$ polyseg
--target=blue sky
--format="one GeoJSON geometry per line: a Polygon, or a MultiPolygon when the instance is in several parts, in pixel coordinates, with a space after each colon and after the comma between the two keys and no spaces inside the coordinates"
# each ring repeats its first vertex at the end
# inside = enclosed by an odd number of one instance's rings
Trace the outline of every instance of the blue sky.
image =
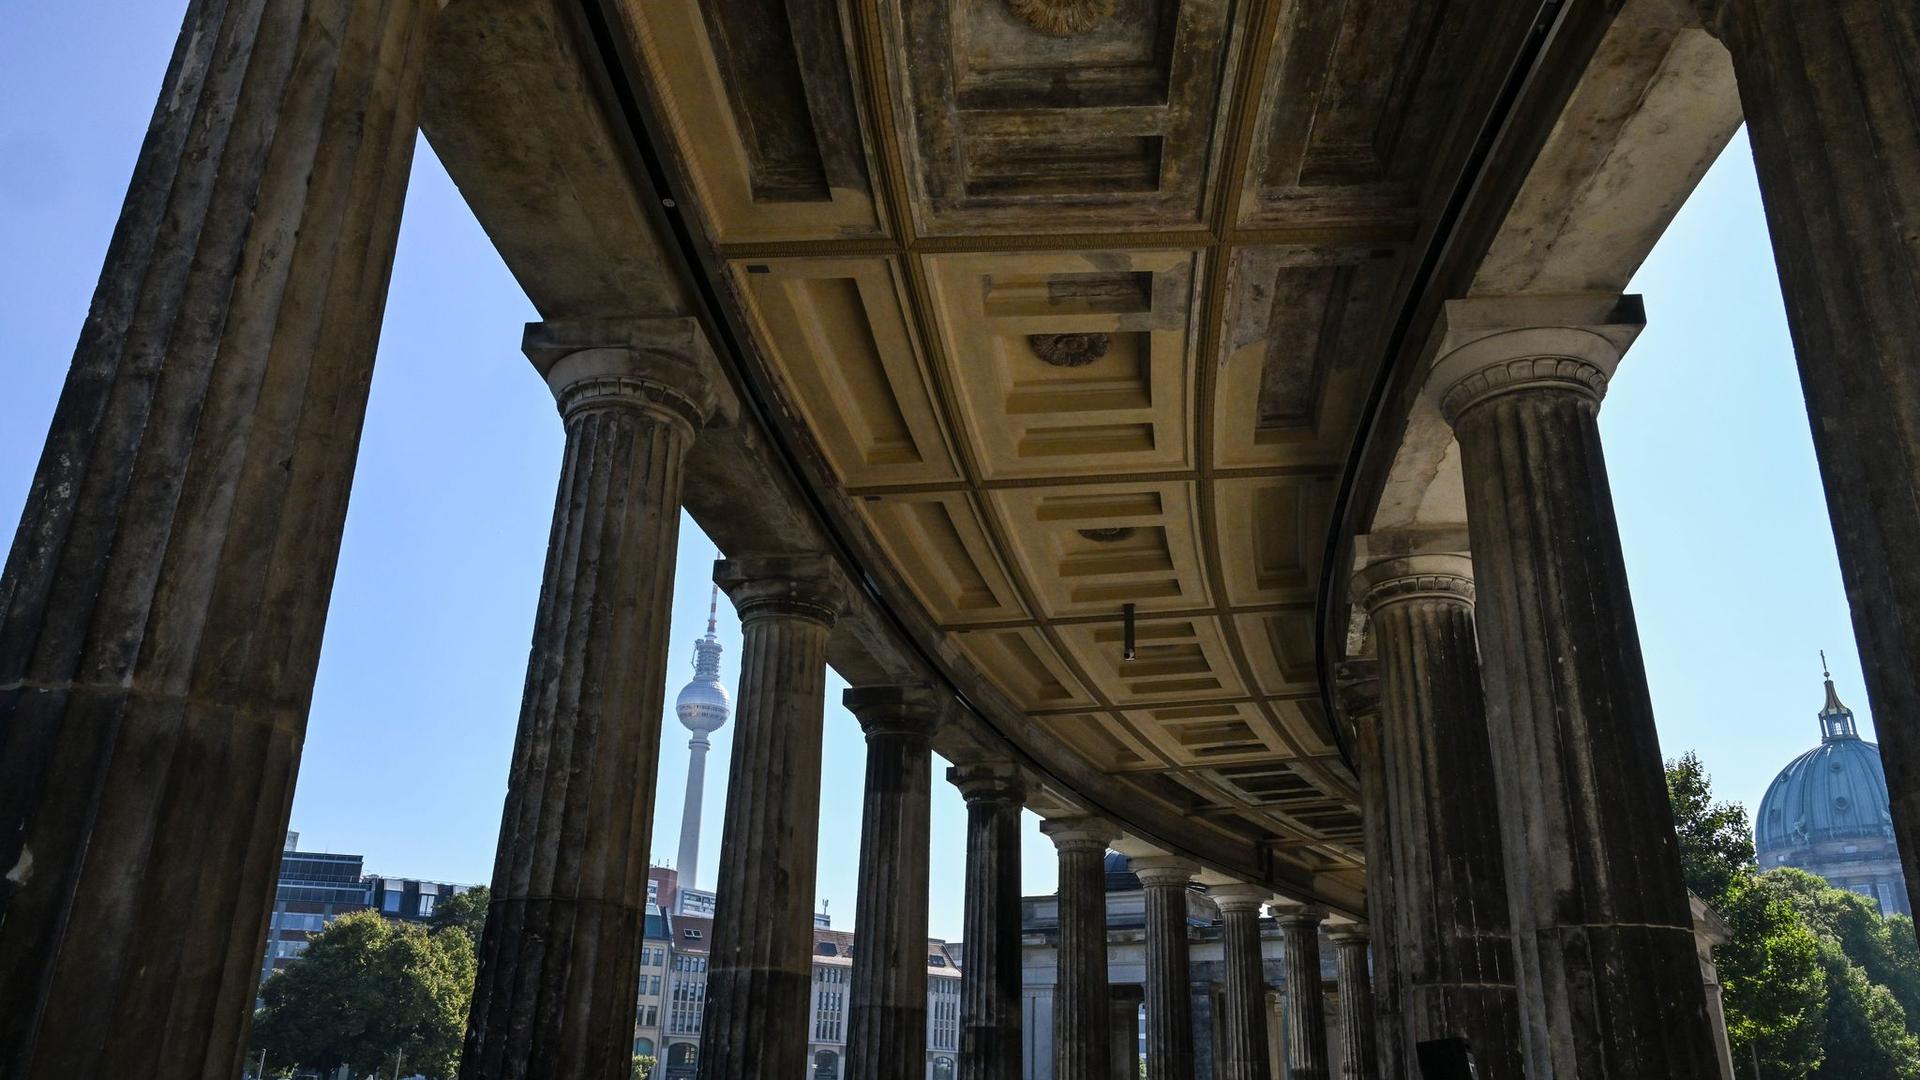
{"type": "MultiPolygon", "coordinates": [[[[563,436],[551,399],[518,349],[521,324],[536,317],[424,143],[416,159],[292,819],[307,849],[361,852],[378,872],[470,883],[489,879],[563,436]]],[[[1867,720],[1865,695],[1745,138],[1716,164],[1636,279],[1650,324],[1624,363],[1600,417],[1663,749],[1699,751],[1723,796],[1755,805],[1777,768],[1816,741],[1820,648],[1828,652],[1842,696],[1867,720]]],[[[184,8],[180,4],[102,0],[87,5],[18,5],[0,42],[0,285],[0,516],[17,519],[184,8]]],[[[819,888],[839,927],[852,923],[864,750],[856,723],[836,704],[844,683],[829,680],[819,888]]],[[[669,697],[691,672],[691,644],[704,628],[713,547],[688,521],[682,533],[676,577],[669,697]]],[[[935,782],[931,932],[960,936],[964,808],[948,784],[935,782]]],[[[665,717],[654,855],[673,858],[687,757],[686,732],[665,717]]],[[[732,726],[718,732],[709,770],[702,885],[712,886],[732,726]]],[[[1028,815],[1024,886],[1033,893],[1053,888],[1052,856],[1028,815]]],[[[735,686],[739,627],[722,601],[723,678],[735,686]]]]}

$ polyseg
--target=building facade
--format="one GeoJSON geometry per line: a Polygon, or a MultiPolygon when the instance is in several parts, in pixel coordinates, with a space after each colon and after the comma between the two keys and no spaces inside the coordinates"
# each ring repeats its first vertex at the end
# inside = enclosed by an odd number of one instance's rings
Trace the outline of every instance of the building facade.
{"type": "Polygon", "coordinates": [[[338,916],[361,910],[375,910],[390,920],[418,922],[430,921],[439,904],[449,897],[468,891],[472,886],[366,874],[362,855],[298,851],[299,832],[288,830],[269,925],[268,939],[260,974],[261,983],[305,952],[310,938],[338,916]]]}
{"type": "Polygon", "coordinates": [[[1882,914],[1913,914],[1896,839],[1888,786],[1879,747],[1860,736],[1853,711],[1841,702],[1829,673],[1825,680],[1825,700],[1818,714],[1821,744],[1795,758],[1771,781],[1753,821],[1757,860],[1762,869],[1789,866],[1806,870],[1839,887],[1871,898],[1882,914]]]}

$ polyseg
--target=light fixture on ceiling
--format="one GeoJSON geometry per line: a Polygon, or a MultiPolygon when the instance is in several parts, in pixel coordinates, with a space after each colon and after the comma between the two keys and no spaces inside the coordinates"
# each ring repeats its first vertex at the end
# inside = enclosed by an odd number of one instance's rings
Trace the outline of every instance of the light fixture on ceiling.
{"type": "Polygon", "coordinates": [[[1135,642],[1135,604],[1126,602],[1123,606],[1123,661],[1133,661],[1136,655],[1135,642]]]}

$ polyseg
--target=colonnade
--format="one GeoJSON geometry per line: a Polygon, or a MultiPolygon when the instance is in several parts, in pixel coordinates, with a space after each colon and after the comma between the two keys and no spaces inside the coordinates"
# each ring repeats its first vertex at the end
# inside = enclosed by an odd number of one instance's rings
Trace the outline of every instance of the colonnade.
{"type": "MultiPolygon", "coordinates": [[[[0,1074],[32,1078],[133,1073],[167,1079],[237,1073],[305,724],[413,148],[434,0],[233,0],[190,7],[0,585],[0,1002],[0,1074]]],[[[1290,1076],[1403,1076],[1418,1042],[1465,1036],[1489,1077],[1718,1076],[1596,419],[1608,379],[1640,321],[1634,304],[1603,299],[1453,302],[1426,385],[1460,444],[1471,552],[1420,536],[1382,537],[1354,592],[1375,623],[1382,702],[1360,743],[1382,992],[1369,992],[1357,929],[1340,932],[1344,1060],[1332,1062],[1317,992],[1287,995],[1290,1076]]],[[[567,439],[462,1073],[471,1080],[627,1076],[668,619],[670,566],[686,456],[717,399],[705,340],[689,319],[551,321],[529,328],[525,349],[555,393],[567,439]]],[[[1909,361],[1920,340],[1920,250],[1908,226],[1920,201],[1912,7],[1890,0],[1698,0],[1705,23],[1733,51],[1888,772],[1909,881],[1920,881],[1920,738],[1901,718],[1920,714],[1920,386],[1909,361]]],[[[745,552],[715,570],[741,615],[745,646],[700,1067],[703,1080],[804,1076],[826,642],[847,597],[838,569],[819,556],[745,552]]],[[[861,687],[848,699],[870,740],[850,1060],[852,1080],[899,1075],[924,1038],[925,772],[940,705],[921,687],[861,687]]],[[[977,761],[952,772],[969,805],[962,1076],[1014,1080],[1018,1067],[1018,816],[1025,782],[1011,762],[977,761]]],[[[1048,823],[1061,857],[1059,1080],[1106,1080],[1111,1065],[1099,856],[1118,828],[1089,817],[1048,823]]],[[[1267,1080],[1256,888],[1218,887],[1227,947],[1222,1068],[1227,1080],[1267,1080]]],[[[1147,1002],[1153,1075],[1172,1078],[1192,1055],[1172,905],[1187,866],[1151,864],[1147,1002]]],[[[1282,910],[1294,976],[1318,981],[1318,910],[1282,910]]]]}

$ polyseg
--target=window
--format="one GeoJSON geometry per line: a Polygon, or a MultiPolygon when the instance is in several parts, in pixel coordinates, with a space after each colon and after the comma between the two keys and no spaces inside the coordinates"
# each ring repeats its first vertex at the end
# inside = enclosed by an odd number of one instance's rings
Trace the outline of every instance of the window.
{"type": "Polygon", "coordinates": [[[685,929],[682,936],[687,939],[698,940],[703,937],[702,931],[695,929],[685,929]]]}
{"type": "Polygon", "coordinates": [[[384,893],[382,899],[382,912],[389,914],[398,914],[401,909],[402,893],[389,891],[384,893]]]}
{"type": "Polygon", "coordinates": [[[430,917],[433,913],[437,900],[437,895],[422,893],[418,899],[418,915],[422,918],[430,917]]]}

